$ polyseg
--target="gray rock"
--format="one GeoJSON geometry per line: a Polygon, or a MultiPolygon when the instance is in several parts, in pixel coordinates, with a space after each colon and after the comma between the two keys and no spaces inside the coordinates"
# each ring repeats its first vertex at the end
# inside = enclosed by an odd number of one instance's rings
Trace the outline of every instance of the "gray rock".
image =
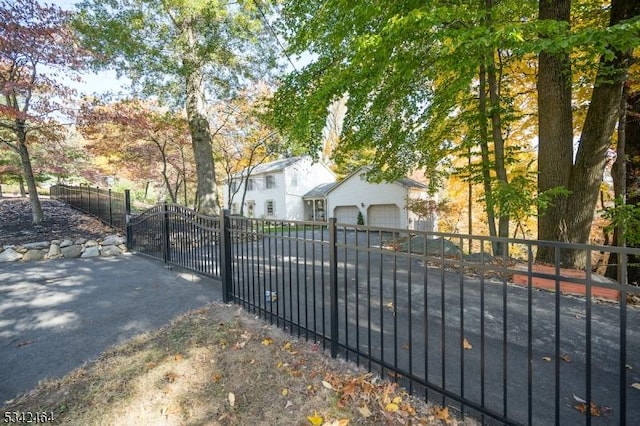
{"type": "Polygon", "coordinates": [[[98,242],[94,240],[89,240],[84,243],[85,248],[86,247],[91,247],[98,246],[98,242]]]}
{"type": "Polygon", "coordinates": [[[82,253],[82,246],[78,245],[72,245],[65,247],[61,248],[61,253],[64,258],[75,258],[79,257],[82,253]]]}
{"type": "Polygon", "coordinates": [[[55,244],[59,246],[61,244],[61,240],[53,240],[52,239],[51,244],[55,244]]]}
{"type": "Polygon", "coordinates": [[[76,245],[82,245],[86,243],[87,241],[87,239],[85,238],[78,238],[75,242],[76,245]]]}
{"type": "Polygon", "coordinates": [[[29,250],[38,249],[47,249],[49,246],[49,242],[45,241],[40,241],[42,242],[38,242],[23,244],[22,246],[25,248],[29,250]]]}
{"type": "Polygon", "coordinates": [[[122,237],[118,235],[110,235],[105,238],[101,243],[102,246],[117,246],[125,243],[125,239],[122,237]]]}
{"type": "Polygon", "coordinates": [[[59,257],[61,256],[61,252],[60,247],[58,244],[52,243],[50,247],[46,256],[46,258],[50,259],[54,259],[59,257]]]}
{"type": "Polygon", "coordinates": [[[60,243],[60,248],[64,248],[73,245],[73,241],[66,239],[60,243]]]}
{"type": "Polygon", "coordinates": [[[42,251],[38,249],[29,249],[22,257],[22,261],[31,261],[40,260],[44,259],[45,255],[46,254],[42,251]]]}
{"type": "Polygon", "coordinates": [[[120,255],[122,252],[120,248],[116,246],[111,245],[109,246],[104,246],[101,251],[101,256],[113,256],[120,255]]]}
{"type": "Polygon", "coordinates": [[[84,251],[80,257],[84,258],[101,256],[100,255],[100,254],[98,246],[94,246],[86,247],[84,251]]]}
{"type": "Polygon", "coordinates": [[[1,253],[0,254],[0,262],[9,262],[18,260],[22,258],[22,255],[14,250],[13,248],[7,248],[1,253]]]}

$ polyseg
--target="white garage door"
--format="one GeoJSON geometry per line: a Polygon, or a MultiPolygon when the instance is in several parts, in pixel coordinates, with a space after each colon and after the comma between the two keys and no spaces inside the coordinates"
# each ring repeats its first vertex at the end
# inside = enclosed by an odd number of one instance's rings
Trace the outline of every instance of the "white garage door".
{"type": "Polygon", "coordinates": [[[359,211],[358,207],[354,206],[339,206],[335,208],[334,213],[337,223],[349,224],[353,224],[353,225],[357,224],[357,219],[359,211]]]}
{"type": "Polygon", "coordinates": [[[368,225],[380,227],[399,228],[400,226],[400,209],[398,206],[390,204],[383,205],[371,205],[368,209],[368,225]]]}

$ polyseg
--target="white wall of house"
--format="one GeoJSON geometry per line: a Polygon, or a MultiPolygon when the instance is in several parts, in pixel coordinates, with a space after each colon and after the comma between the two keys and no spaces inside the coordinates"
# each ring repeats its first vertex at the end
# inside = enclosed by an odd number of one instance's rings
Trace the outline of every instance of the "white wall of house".
{"type": "MultiPolygon", "coordinates": [[[[310,158],[303,157],[292,164],[280,170],[264,173],[257,173],[250,176],[252,183],[246,193],[244,211],[245,216],[260,218],[291,220],[304,220],[304,208],[302,196],[307,192],[319,184],[335,181],[335,175],[322,163],[313,163],[310,158]],[[249,207],[251,203],[255,206],[251,215],[249,207]],[[269,211],[269,206],[273,206],[273,212],[269,211]]],[[[243,183],[234,199],[238,213],[241,200],[244,183],[243,183]]],[[[225,206],[226,204],[227,190],[225,185],[225,206]]],[[[232,205],[232,214],[234,210],[232,205]]]]}
{"type": "Polygon", "coordinates": [[[352,219],[353,206],[362,213],[365,225],[372,225],[369,217],[372,213],[378,221],[395,209],[399,219],[392,226],[406,229],[408,225],[408,217],[406,206],[407,188],[399,183],[370,183],[365,179],[366,169],[352,175],[329,192],[327,199],[329,216],[345,220],[350,224],[352,219]]]}

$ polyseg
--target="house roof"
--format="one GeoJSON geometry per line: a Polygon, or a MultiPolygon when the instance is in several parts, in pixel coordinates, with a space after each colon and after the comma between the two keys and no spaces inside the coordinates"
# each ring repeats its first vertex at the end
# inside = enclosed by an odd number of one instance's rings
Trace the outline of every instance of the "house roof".
{"type": "Polygon", "coordinates": [[[411,188],[424,189],[428,189],[428,186],[420,182],[410,178],[402,178],[395,182],[407,187],[411,188]]]}
{"type": "Polygon", "coordinates": [[[322,197],[326,196],[338,183],[336,182],[327,183],[321,184],[317,186],[305,194],[304,193],[303,198],[307,198],[322,197]]]}
{"type": "MultiPolygon", "coordinates": [[[[251,171],[251,175],[254,176],[258,174],[272,173],[281,171],[290,166],[294,164],[304,157],[291,157],[258,165],[251,171]]],[[[236,177],[245,176],[245,169],[243,171],[234,175],[236,177]]]]}
{"type": "MultiPolygon", "coordinates": [[[[370,168],[366,166],[362,166],[339,182],[327,183],[319,185],[314,188],[305,194],[304,194],[303,198],[325,197],[334,189],[354,176],[364,171],[370,170],[370,168]]],[[[428,186],[411,178],[406,177],[389,183],[398,184],[407,188],[428,189],[428,186]]]]}

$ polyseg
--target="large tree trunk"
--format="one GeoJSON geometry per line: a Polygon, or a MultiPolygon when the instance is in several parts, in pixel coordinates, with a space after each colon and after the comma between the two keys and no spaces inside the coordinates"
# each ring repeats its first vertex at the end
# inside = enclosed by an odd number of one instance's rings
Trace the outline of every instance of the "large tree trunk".
{"type": "Polygon", "coordinates": [[[199,213],[207,215],[219,215],[219,206],[212,149],[210,127],[206,115],[204,96],[202,67],[197,61],[195,37],[192,28],[187,24],[185,30],[188,46],[191,50],[183,60],[186,73],[186,110],[195,158],[197,182],[197,205],[196,209],[199,213]]]}
{"type": "MultiPolygon", "coordinates": [[[[551,189],[560,187],[568,188],[573,160],[573,123],[571,101],[571,65],[568,53],[553,53],[541,52],[539,56],[539,67],[537,83],[539,128],[538,135],[538,192],[543,193],[551,189]]],[[[565,228],[564,213],[567,200],[563,197],[559,197],[540,215],[538,222],[538,240],[564,241],[565,228]]],[[[570,0],[549,1],[541,0],[539,4],[539,19],[560,21],[570,23],[570,0]]],[[[536,257],[540,261],[553,261],[553,250],[540,246],[536,257]]]]}
{"type": "MultiPolygon", "coordinates": [[[[571,192],[567,200],[564,218],[567,224],[566,241],[580,243],[588,243],[604,169],[607,159],[607,152],[619,113],[623,86],[626,80],[630,59],[630,52],[617,52],[612,60],[601,59],[599,70],[580,140],[579,145],[568,188],[571,192]]],[[[612,0],[610,25],[614,25],[623,20],[640,14],[640,3],[629,4],[626,0],[612,0]]],[[[572,251],[564,253],[563,262],[571,267],[586,268],[584,251],[572,251]]]]}
{"type": "MultiPolygon", "coordinates": [[[[570,82],[569,64],[565,55],[548,56],[543,53],[540,57],[538,84],[539,108],[539,191],[543,191],[558,186],[564,186],[571,192],[564,203],[558,202],[543,215],[539,227],[539,239],[549,239],[577,243],[588,243],[589,237],[610,141],[617,120],[623,85],[629,64],[629,52],[617,52],[612,60],[601,58],[595,85],[579,143],[575,164],[567,163],[566,150],[572,141],[565,133],[571,124],[565,116],[570,105],[570,89],[565,88],[570,82]],[[570,170],[569,182],[564,182],[566,170],[570,170]],[[552,82],[558,82],[560,86],[554,86],[552,82]],[[568,92],[569,100],[565,98],[568,92]]],[[[548,1],[540,0],[540,19],[568,20],[569,0],[548,1]]],[[[640,4],[623,0],[612,0],[610,26],[640,14],[640,4]]],[[[584,251],[568,250],[562,253],[562,261],[565,266],[581,268],[586,268],[584,251]]],[[[539,250],[538,260],[551,260],[551,251],[539,250]]]]}
{"type": "Polygon", "coordinates": [[[32,221],[34,225],[41,225],[43,220],[43,213],[36,186],[35,179],[32,168],[30,157],[26,143],[26,133],[24,130],[24,123],[18,123],[18,131],[16,132],[17,140],[16,145],[21,161],[23,176],[27,184],[29,194],[29,198],[32,210],[32,221]]]}

